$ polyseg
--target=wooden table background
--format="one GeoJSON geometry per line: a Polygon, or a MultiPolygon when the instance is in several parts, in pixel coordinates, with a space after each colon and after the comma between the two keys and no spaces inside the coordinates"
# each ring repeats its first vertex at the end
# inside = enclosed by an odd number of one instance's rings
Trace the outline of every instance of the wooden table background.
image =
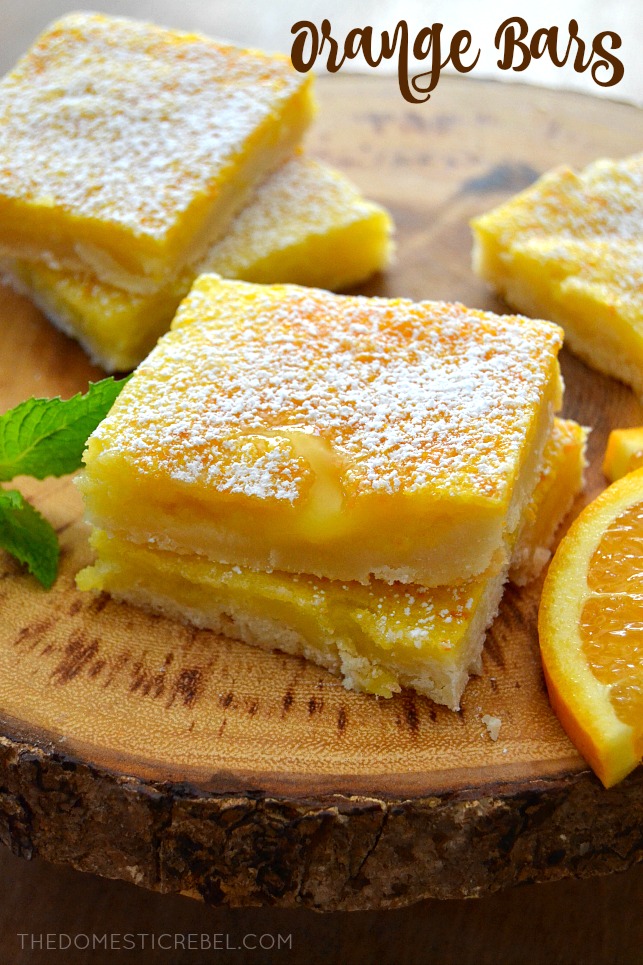
{"type": "MultiPolygon", "coordinates": [[[[311,912],[266,909],[210,909],[185,898],[154,895],[120,882],[111,882],[36,861],[29,865],[2,849],[0,853],[0,965],[121,962],[168,963],[220,961],[225,952],[163,951],[105,953],[32,951],[28,940],[22,951],[18,935],[131,933],[188,933],[229,934],[231,944],[240,943],[244,934],[292,934],[292,948],[281,951],[229,951],[235,962],[344,963],[348,965],[430,963],[441,965],[541,965],[637,965],[643,961],[643,867],[610,878],[527,886],[477,901],[425,902],[399,911],[317,915],[311,912]]],[[[426,163],[416,152],[412,164],[426,167],[426,187],[417,176],[404,182],[404,150],[395,158],[405,189],[394,213],[398,220],[413,225],[414,191],[431,190],[431,139],[447,136],[458,139],[448,107],[463,95],[459,80],[444,80],[434,114],[408,112],[408,127],[426,142],[426,163]]],[[[436,204],[434,224],[423,226],[421,238],[414,234],[412,244],[400,247],[399,258],[424,259],[429,249],[438,260],[450,257],[445,239],[469,238],[458,197],[436,204]]],[[[383,166],[381,176],[361,185],[368,194],[390,204],[391,180],[383,166]]],[[[476,166],[475,145],[467,142],[466,131],[450,163],[476,166]]],[[[539,110],[551,112],[551,141],[559,136],[555,94],[543,94],[539,110]]],[[[458,278],[445,269],[445,290],[433,293],[438,297],[457,298],[458,278]]],[[[384,103],[370,115],[372,124],[385,130],[392,121],[384,103]]],[[[525,158],[509,172],[511,176],[539,163],[536,158],[525,158]]],[[[582,121],[578,121],[578,154],[588,150],[582,121]]],[[[496,200],[495,190],[517,190],[523,183],[494,184],[489,196],[496,200]]],[[[489,84],[495,107],[510,95],[505,89],[496,96],[489,84]]],[[[360,180],[349,155],[342,167],[360,180]]],[[[324,143],[312,136],[313,149],[324,157],[324,143]]],[[[619,105],[614,106],[613,125],[619,127],[619,105]]],[[[591,108],[582,115],[591,124],[591,108]]],[[[515,157],[521,158],[520,144],[515,145],[515,157]]],[[[429,294],[404,291],[404,295],[429,294]]]]}
{"type": "Polygon", "coordinates": [[[205,965],[225,961],[239,965],[329,965],[551,965],[639,965],[643,959],[643,866],[604,878],[525,886],[480,900],[426,901],[398,911],[318,914],[313,912],[265,909],[214,909],[180,896],[161,896],[125,883],[105,880],[37,860],[29,864],[0,849],[0,962],[4,965],[102,965],[106,963],[157,965],[205,965]],[[94,952],[21,951],[18,933],[48,933],[85,934],[93,932],[128,932],[229,934],[229,944],[239,944],[245,934],[292,934],[292,949],[279,952],[216,951],[94,952]]]}

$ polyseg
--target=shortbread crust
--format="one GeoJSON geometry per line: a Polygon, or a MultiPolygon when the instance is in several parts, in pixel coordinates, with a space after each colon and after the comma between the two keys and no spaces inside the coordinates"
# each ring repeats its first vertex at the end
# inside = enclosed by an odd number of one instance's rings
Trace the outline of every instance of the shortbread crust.
{"type": "MultiPolygon", "coordinates": [[[[250,644],[300,655],[342,676],[345,687],[386,697],[408,686],[456,710],[470,674],[481,672],[481,653],[487,628],[497,613],[507,568],[457,586],[432,588],[372,581],[368,586],[276,572],[268,574],[212,563],[196,555],[182,555],[139,544],[95,530],[91,539],[98,561],[80,573],[77,581],[83,590],[107,591],[117,598],[250,644]]],[[[538,485],[528,507],[512,562],[512,578],[523,582],[535,576],[546,561],[554,535],[583,481],[585,431],[574,422],[557,419],[546,447],[538,485]]]]}

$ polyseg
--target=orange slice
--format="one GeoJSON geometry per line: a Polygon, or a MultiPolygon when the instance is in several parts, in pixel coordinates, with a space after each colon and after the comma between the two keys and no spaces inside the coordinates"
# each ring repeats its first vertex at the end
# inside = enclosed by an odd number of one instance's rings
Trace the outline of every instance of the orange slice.
{"type": "Polygon", "coordinates": [[[545,582],[539,616],[540,647],[551,703],[567,733],[606,787],[612,786],[634,769],[643,757],[643,468],[614,483],[581,513],[557,549],[545,582]]]}
{"type": "Polygon", "coordinates": [[[610,481],[615,481],[630,472],[643,466],[643,427],[633,427],[635,428],[619,429],[613,430],[610,434],[603,464],[603,472],[610,481]]]}

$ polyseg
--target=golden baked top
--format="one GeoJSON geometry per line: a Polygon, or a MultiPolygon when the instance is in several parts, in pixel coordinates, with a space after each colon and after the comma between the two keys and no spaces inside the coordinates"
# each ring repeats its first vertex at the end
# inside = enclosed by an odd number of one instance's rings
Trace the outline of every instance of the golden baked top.
{"type": "MultiPolygon", "coordinates": [[[[362,249],[378,235],[382,250],[380,268],[385,262],[392,243],[385,238],[393,229],[391,218],[384,209],[363,197],[355,186],[341,173],[312,159],[298,154],[286,163],[261,185],[252,200],[237,216],[231,228],[195,267],[194,275],[211,272],[230,278],[248,277],[243,272],[256,270],[262,259],[272,258],[273,253],[301,244],[305,240],[340,230],[351,223],[371,218],[370,236],[362,240],[362,249]]],[[[318,283],[320,287],[338,289],[335,279],[345,278],[346,267],[340,263],[335,252],[334,265],[327,265],[324,272],[328,279],[318,283]]]]}
{"type": "Polygon", "coordinates": [[[391,220],[385,210],[363,198],[352,184],[339,173],[298,153],[262,183],[250,202],[234,220],[224,237],[212,246],[200,267],[186,268],[176,276],[169,274],[162,290],[139,295],[102,282],[86,272],[54,269],[42,262],[0,257],[0,277],[28,296],[66,332],[79,340],[93,360],[109,371],[125,371],[133,368],[145,357],[168,328],[180,302],[199,273],[212,270],[227,277],[269,282],[286,281],[332,289],[356,283],[385,266],[390,250],[391,220]]]}
{"type": "Polygon", "coordinates": [[[336,494],[348,502],[356,496],[408,496],[420,492],[429,497],[477,503],[507,504],[545,396],[557,377],[556,358],[563,334],[551,323],[472,310],[457,304],[342,296],[295,286],[260,286],[201,275],[181,305],[170,332],[142,365],[90,442],[90,454],[105,450],[124,455],[137,470],[244,496],[295,503],[316,484],[326,502],[336,494]]]}
{"type": "Polygon", "coordinates": [[[639,312],[643,293],[643,153],[620,160],[598,160],[579,173],[564,166],[543,176],[533,185],[497,208],[473,221],[474,230],[493,237],[503,251],[523,251],[556,267],[561,276],[574,276],[579,286],[596,286],[639,312]]]}
{"type": "MultiPolygon", "coordinates": [[[[174,230],[190,207],[217,191],[218,178],[226,178],[230,169],[268,119],[279,129],[285,103],[308,82],[294,71],[287,57],[242,49],[195,34],[184,33],[126,19],[81,13],[64,17],[47,29],[0,84],[0,208],[9,199],[19,200],[32,209],[62,210],[70,219],[92,219],[125,229],[132,235],[158,241],[174,230]]],[[[270,158],[272,168],[281,159],[270,158]]]]}

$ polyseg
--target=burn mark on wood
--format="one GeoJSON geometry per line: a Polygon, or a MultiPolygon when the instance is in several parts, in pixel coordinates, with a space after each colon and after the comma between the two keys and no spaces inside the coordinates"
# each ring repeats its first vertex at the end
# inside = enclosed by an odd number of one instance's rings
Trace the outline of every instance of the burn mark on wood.
{"type": "Polygon", "coordinates": [[[152,698],[157,699],[165,692],[166,685],[165,671],[163,667],[161,670],[154,674],[153,681],[153,685],[151,689],[152,698]]]}
{"type": "Polygon", "coordinates": [[[109,674],[105,680],[103,686],[105,690],[110,686],[127,664],[131,658],[131,653],[126,651],[119,654],[111,663],[111,669],[109,674]]]}
{"type": "Polygon", "coordinates": [[[75,520],[69,520],[55,528],[55,531],[59,537],[76,522],[75,520]]]}
{"type": "Polygon", "coordinates": [[[132,677],[132,682],[129,688],[130,693],[140,692],[142,696],[152,696],[155,700],[162,696],[166,689],[167,680],[166,673],[174,658],[173,653],[167,653],[162,666],[158,670],[153,670],[142,660],[137,661],[133,666],[131,673],[132,677]]]}
{"type": "Polygon", "coordinates": [[[14,640],[14,645],[18,647],[24,644],[29,644],[27,649],[32,650],[42,639],[45,634],[51,629],[54,624],[53,618],[48,618],[36,621],[20,629],[14,640]]]}
{"type": "Polygon", "coordinates": [[[94,613],[99,613],[103,611],[111,600],[108,594],[104,592],[100,592],[92,601],[91,608],[94,613]]]}
{"type": "Polygon", "coordinates": [[[0,561],[2,564],[2,568],[0,574],[0,579],[3,580],[16,575],[18,571],[18,564],[4,550],[0,556],[0,561]]]}
{"type": "Polygon", "coordinates": [[[153,698],[159,698],[164,693],[167,680],[166,672],[171,665],[174,659],[174,655],[171,653],[167,653],[164,662],[162,666],[155,675],[154,679],[153,698]]]}
{"type": "Polygon", "coordinates": [[[192,707],[198,699],[202,683],[202,669],[198,667],[184,668],[178,675],[174,683],[170,698],[166,706],[169,708],[174,704],[175,700],[180,700],[185,707],[192,707]]]}
{"type": "Polygon", "coordinates": [[[64,649],[62,658],[51,674],[51,678],[54,683],[61,685],[67,684],[74,679],[94,661],[100,649],[99,641],[95,638],[89,639],[81,631],[72,635],[64,649]]]}
{"type": "Polygon", "coordinates": [[[132,680],[128,691],[133,694],[141,691],[144,696],[149,692],[150,686],[149,674],[146,667],[141,661],[137,661],[134,665],[131,672],[132,680]]]}
{"type": "Polygon", "coordinates": [[[89,669],[88,672],[88,676],[93,679],[99,675],[105,667],[108,661],[102,658],[95,661],[89,669]]]}
{"type": "Polygon", "coordinates": [[[145,687],[146,674],[145,673],[146,668],[138,659],[132,668],[132,681],[129,687],[130,694],[134,694],[145,687]]]}
{"type": "Polygon", "coordinates": [[[184,655],[187,655],[192,649],[199,636],[202,631],[198,628],[194,626],[187,626],[183,628],[184,634],[180,644],[181,650],[184,655]]]}

